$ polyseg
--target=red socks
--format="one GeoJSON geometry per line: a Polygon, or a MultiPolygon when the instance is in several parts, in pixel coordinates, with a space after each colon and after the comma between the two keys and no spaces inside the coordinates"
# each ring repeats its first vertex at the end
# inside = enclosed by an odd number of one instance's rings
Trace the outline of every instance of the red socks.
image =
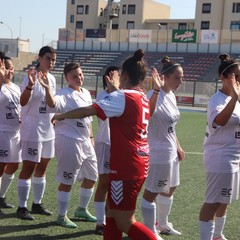
{"type": "Polygon", "coordinates": [[[122,238],[122,232],[118,229],[115,221],[114,218],[106,218],[106,225],[104,229],[104,235],[103,239],[106,240],[121,240],[122,238]]]}
{"type": "Polygon", "coordinates": [[[130,240],[140,240],[138,239],[145,240],[157,240],[157,239],[154,233],[148,228],[139,222],[134,222],[136,223],[132,224],[128,232],[128,236],[132,239],[130,240]]]}

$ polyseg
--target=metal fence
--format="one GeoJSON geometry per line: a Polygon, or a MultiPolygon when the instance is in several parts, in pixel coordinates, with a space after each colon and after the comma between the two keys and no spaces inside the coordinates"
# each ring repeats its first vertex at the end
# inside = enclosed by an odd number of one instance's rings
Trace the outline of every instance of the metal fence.
{"type": "MultiPolygon", "coordinates": [[[[180,87],[175,93],[177,100],[178,104],[184,105],[197,106],[203,106],[203,107],[207,106],[209,99],[221,86],[221,81],[206,81],[202,82],[198,81],[183,81],[183,83],[180,87]]],[[[86,75],[84,81],[84,87],[89,90],[94,100],[97,94],[102,90],[102,76],[90,76],[86,75]]],[[[24,78],[27,74],[27,72],[21,71],[15,71],[14,77],[13,81],[21,87],[24,78]]],[[[60,89],[67,85],[63,74],[54,74],[56,81],[57,85],[57,89],[60,89]]],[[[144,87],[146,91],[152,88],[152,78],[147,78],[144,83],[144,87]]]]}

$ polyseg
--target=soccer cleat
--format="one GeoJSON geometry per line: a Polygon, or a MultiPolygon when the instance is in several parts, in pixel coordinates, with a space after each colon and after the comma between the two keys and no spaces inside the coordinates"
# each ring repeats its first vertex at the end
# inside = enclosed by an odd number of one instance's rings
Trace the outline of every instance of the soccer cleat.
{"type": "Polygon", "coordinates": [[[52,212],[51,212],[43,207],[43,204],[37,204],[33,203],[32,206],[32,213],[37,214],[45,215],[49,216],[52,215],[52,212]]]}
{"type": "Polygon", "coordinates": [[[79,207],[75,210],[74,215],[74,217],[77,218],[81,219],[85,221],[92,222],[97,222],[97,220],[95,216],[91,215],[87,209],[84,209],[79,207]]]}
{"type": "Polygon", "coordinates": [[[105,224],[97,224],[95,229],[95,233],[98,235],[103,235],[104,234],[104,230],[105,224]]]}
{"type": "Polygon", "coordinates": [[[169,235],[180,236],[181,234],[182,233],[174,229],[171,223],[167,224],[169,225],[163,226],[157,225],[156,227],[157,229],[160,233],[161,234],[169,235]]]}
{"type": "Polygon", "coordinates": [[[14,208],[14,206],[6,202],[6,198],[2,197],[0,197],[0,208],[4,208],[9,209],[10,208],[14,208]]]}
{"type": "Polygon", "coordinates": [[[25,220],[34,220],[34,217],[32,216],[31,215],[27,208],[25,207],[18,207],[17,212],[17,216],[22,219],[25,220]]]}
{"type": "Polygon", "coordinates": [[[155,235],[157,239],[158,240],[163,240],[163,238],[162,237],[158,235],[158,233],[155,234],[155,235]]]}
{"type": "Polygon", "coordinates": [[[222,235],[218,237],[213,237],[213,240],[226,240],[228,239],[224,237],[226,236],[222,235]]]}
{"type": "Polygon", "coordinates": [[[66,228],[77,228],[77,225],[73,222],[65,215],[66,216],[61,216],[59,215],[57,219],[57,224],[66,228]]]}

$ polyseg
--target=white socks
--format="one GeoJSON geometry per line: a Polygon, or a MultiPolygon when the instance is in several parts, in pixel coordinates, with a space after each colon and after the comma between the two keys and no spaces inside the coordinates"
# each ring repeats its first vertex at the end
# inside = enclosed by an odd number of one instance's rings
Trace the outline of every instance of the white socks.
{"type": "Polygon", "coordinates": [[[94,191],[94,188],[88,189],[82,188],[81,186],[79,193],[79,203],[78,207],[85,209],[87,209],[87,207],[91,199],[92,195],[94,191]]]}
{"type": "Polygon", "coordinates": [[[70,192],[58,191],[58,213],[60,216],[64,216],[67,215],[67,211],[70,198],[70,192]]]}
{"type": "Polygon", "coordinates": [[[0,187],[0,197],[3,198],[5,197],[5,195],[9,188],[14,178],[14,174],[10,175],[10,174],[3,173],[2,178],[1,176],[0,187]]]}
{"type": "Polygon", "coordinates": [[[46,184],[46,180],[45,176],[43,177],[34,177],[32,178],[33,192],[33,202],[36,204],[41,204],[42,199],[45,191],[46,184]]]}
{"type": "Polygon", "coordinates": [[[214,235],[212,236],[216,237],[219,237],[223,235],[223,231],[226,219],[226,215],[225,215],[221,217],[215,217],[215,224],[214,235]]]}
{"type": "Polygon", "coordinates": [[[212,240],[213,235],[214,231],[214,222],[212,221],[205,222],[203,221],[199,221],[200,235],[200,240],[212,240]]]}
{"type": "Polygon", "coordinates": [[[144,225],[154,232],[155,233],[157,233],[156,226],[156,206],[155,202],[150,202],[142,198],[141,205],[142,214],[144,222],[144,225]]]}
{"type": "Polygon", "coordinates": [[[99,225],[106,224],[106,216],[105,211],[106,203],[105,201],[103,202],[94,202],[95,211],[97,220],[97,224],[99,225]]]}
{"type": "Polygon", "coordinates": [[[31,185],[31,179],[18,179],[18,197],[19,207],[27,207],[27,199],[28,201],[31,185]]]}
{"type": "Polygon", "coordinates": [[[158,194],[157,198],[158,206],[158,224],[161,226],[167,226],[168,224],[168,217],[170,213],[173,201],[173,195],[170,197],[166,197],[159,194],[158,194]]]}

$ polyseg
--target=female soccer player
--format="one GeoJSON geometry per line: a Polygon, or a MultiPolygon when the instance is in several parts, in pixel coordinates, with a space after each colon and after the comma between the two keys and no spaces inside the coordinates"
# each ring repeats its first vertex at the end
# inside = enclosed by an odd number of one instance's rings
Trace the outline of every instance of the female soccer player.
{"type": "Polygon", "coordinates": [[[44,46],[39,50],[39,62],[36,69],[31,68],[28,73],[28,76],[24,79],[22,93],[20,99],[20,103],[22,107],[21,114],[21,133],[22,155],[23,163],[18,182],[18,201],[19,206],[17,210],[17,216],[22,219],[27,220],[33,220],[34,218],[27,209],[27,202],[31,186],[31,179],[32,177],[33,193],[32,213],[47,215],[52,215],[52,213],[43,207],[42,200],[46,185],[46,181],[45,172],[51,158],[54,157],[54,143],[55,135],[53,127],[50,120],[53,115],[46,112],[46,95],[45,90],[39,82],[38,77],[39,74],[46,74],[48,77],[49,83],[53,93],[56,91],[56,81],[54,76],[49,71],[54,67],[56,60],[56,52],[52,47],[44,46]]]}
{"type": "MultiPolygon", "coordinates": [[[[95,209],[97,220],[96,230],[96,234],[103,235],[105,224],[106,226],[106,215],[105,217],[106,200],[108,183],[108,179],[110,168],[109,164],[110,158],[110,134],[109,123],[108,118],[104,121],[98,118],[98,124],[99,128],[95,138],[95,150],[97,158],[98,166],[98,175],[99,173],[97,189],[95,193],[94,202],[95,209]]],[[[110,93],[114,91],[119,88],[119,67],[115,66],[108,67],[103,76],[103,90],[97,96],[96,100],[97,102],[103,99],[110,93]],[[107,82],[105,78],[113,71],[116,71],[116,75],[115,82],[111,83],[107,82]]]]}
{"type": "Polygon", "coordinates": [[[16,172],[21,161],[20,134],[20,98],[21,92],[19,87],[15,84],[11,82],[14,74],[14,67],[11,59],[0,52],[0,113],[1,111],[0,118],[0,208],[13,208],[13,205],[6,202],[5,194],[6,194],[14,178],[14,173],[16,172]]]}
{"type": "Polygon", "coordinates": [[[149,158],[148,153],[147,128],[150,116],[150,111],[149,102],[141,89],[143,81],[146,75],[146,70],[145,65],[142,59],[144,55],[143,51],[139,49],[123,63],[120,78],[120,87],[124,90],[117,90],[107,96],[102,100],[93,104],[92,106],[77,109],[69,112],[54,116],[52,121],[58,120],[80,118],[96,115],[103,120],[109,117],[111,146],[110,153],[110,168],[108,194],[108,206],[106,222],[106,227],[104,230],[104,240],[111,240],[113,239],[118,240],[122,239],[122,232],[125,232],[131,239],[136,240],[143,239],[153,240],[157,239],[153,232],[136,220],[134,214],[137,197],[147,175],[148,163],[149,158]]]}
{"type": "Polygon", "coordinates": [[[239,191],[239,174],[240,152],[239,143],[240,145],[240,105],[239,101],[240,95],[240,63],[233,59],[227,54],[220,55],[221,63],[218,69],[218,73],[222,83],[221,89],[214,94],[210,99],[207,110],[207,124],[206,133],[203,146],[204,146],[204,163],[207,174],[205,200],[200,212],[199,222],[200,226],[200,240],[226,240],[223,234],[224,225],[226,220],[226,214],[227,206],[233,201],[238,199],[239,191]]]}
{"type": "MultiPolygon", "coordinates": [[[[142,213],[145,225],[149,227],[156,235],[157,231],[155,224],[156,222],[156,207],[155,200],[158,195],[158,217],[157,226],[161,234],[176,235],[181,235],[181,233],[174,229],[171,223],[168,222],[168,216],[170,213],[173,200],[173,194],[180,181],[179,178],[179,160],[183,160],[184,156],[184,152],[181,147],[177,139],[175,127],[180,117],[180,113],[177,107],[176,98],[173,92],[177,90],[182,82],[183,76],[183,70],[179,63],[171,61],[169,57],[164,57],[161,62],[163,64],[161,72],[164,82],[160,91],[152,90],[147,93],[149,98],[153,95],[159,93],[158,101],[153,115],[150,120],[149,127],[150,163],[149,175],[146,180],[145,190],[141,204],[142,213]]],[[[158,72],[155,68],[152,74],[154,78],[159,78],[158,72]]]]}
{"type": "MultiPolygon", "coordinates": [[[[96,222],[96,218],[88,212],[87,208],[94,190],[94,185],[97,179],[97,162],[93,144],[94,142],[92,130],[92,117],[85,117],[87,118],[61,121],[56,123],[55,127],[56,137],[55,145],[56,153],[56,157],[58,161],[57,175],[56,179],[60,184],[58,190],[58,216],[57,223],[62,226],[68,228],[75,228],[78,226],[67,217],[67,210],[70,197],[70,192],[73,184],[77,178],[83,181],[79,193],[79,206],[75,211],[74,216],[92,222],[96,222]]],[[[84,76],[79,64],[77,63],[68,63],[64,68],[64,73],[68,86],[62,89],[53,97],[48,81],[47,75],[42,75],[39,80],[46,91],[46,99],[53,112],[59,113],[70,110],[91,105],[92,103],[90,92],[82,86],[84,82],[84,76]]]]}

